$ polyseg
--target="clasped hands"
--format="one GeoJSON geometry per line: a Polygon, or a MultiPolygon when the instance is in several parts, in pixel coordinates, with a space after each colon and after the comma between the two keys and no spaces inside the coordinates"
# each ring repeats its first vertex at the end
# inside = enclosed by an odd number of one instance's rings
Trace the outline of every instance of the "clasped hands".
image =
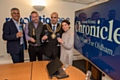
{"type": "Polygon", "coordinates": [[[19,38],[23,36],[23,32],[21,31],[19,32],[17,32],[16,37],[19,38]]]}
{"type": "Polygon", "coordinates": [[[48,39],[48,36],[44,35],[42,38],[43,41],[48,39]]]}
{"type": "MultiPolygon", "coordinates": [[[[57,41],[62,44],[64,42],[61,38],[57,38],[57,41]]],[[[47,40],[48,38],[48,36],[44,35],[42,38],[42,40],[47,40]]]]}
{"type": "Polygon", "coordinates": [[[62,44],[65,42],[60,38],[57,38],[57,41],[62,44]]]}

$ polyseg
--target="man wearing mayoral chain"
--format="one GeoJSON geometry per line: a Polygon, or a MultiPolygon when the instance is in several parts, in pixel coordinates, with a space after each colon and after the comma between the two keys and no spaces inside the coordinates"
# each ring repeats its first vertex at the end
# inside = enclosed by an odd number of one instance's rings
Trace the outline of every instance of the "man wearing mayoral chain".
{"type": "Polygon", "coordinates": [[[43,59],[46,60],[50,60],[55,58],[56,57],[60,57],[60,50],[59,41],[58,43],[57,38],[61,37],[63,30],[62,31],[61,26],[58,22],[58,13],[57,12],[53,12],[51,15],[51,23],[44,25],[44,26],[42,30],[41,36],[41,40],[43,44],[43,59]]]}

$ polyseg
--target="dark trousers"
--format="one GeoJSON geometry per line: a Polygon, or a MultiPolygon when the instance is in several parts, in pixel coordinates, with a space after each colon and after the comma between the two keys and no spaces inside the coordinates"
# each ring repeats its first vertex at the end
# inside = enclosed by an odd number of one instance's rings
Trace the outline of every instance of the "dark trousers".
{"type": "Polygon", "coordinates": [[[24,61],[24,50],[22,45],[21,45],[19,53],[10,53],[13,63],[25,62],[24,61]]]}
{"type": "Polygon", "coordinates": [[[42,60],[42,47],[40,46],[33,46],[29,45],[29,49],[28,49],[30,61],[36,61],[36,59],[37,57],[39,62],[40,61],[42,60]]]}

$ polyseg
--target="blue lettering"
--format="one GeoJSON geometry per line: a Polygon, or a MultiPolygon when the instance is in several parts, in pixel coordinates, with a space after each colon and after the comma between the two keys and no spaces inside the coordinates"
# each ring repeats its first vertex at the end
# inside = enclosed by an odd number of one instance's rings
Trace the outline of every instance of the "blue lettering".
{"type": "MultiPolygon", "coordinates": [[[[44,23],[50,23],[50,21],[51,21],[49,17],[45,17],[45,15],[41,15],[43,16],[39,16],[39,20],[44,23]]],[[[31,21],[32,21],[31,18],[31,16],[28,17],[20,18],[20,21],[24,23],[25,24],[31,21]]],[[[64,21],[65,18],[61,17],[63,18],[58,18],[58,23],[61,23],[63,19],[64,21]]],[[[5,18],[6,22],[10,20],[12,18],[5,18]]],[[[70,20],[70,18],[66,18],[68,20],[70,20]]]]}
{"type": "Polygon", "coordinates": [[[27,23],[31,21],[26,17],[25,16],[24,21],[25,25],[27,23]]]}
{"type": "Polygon", "coordinates": [[[42,19],[41,15],[39,18],[39,19],[42,23],[43,22],[42,19]]]}
{"type": "Polygon", "coordinates": [[[50,21],[50,18],[46,18],[46,23],[50,23],[51,19],[50,21]]]}
{"type": "Polygon", "coordinates": [[[6,22],[10,20],[10,18],[6,18],[6,22]]]}

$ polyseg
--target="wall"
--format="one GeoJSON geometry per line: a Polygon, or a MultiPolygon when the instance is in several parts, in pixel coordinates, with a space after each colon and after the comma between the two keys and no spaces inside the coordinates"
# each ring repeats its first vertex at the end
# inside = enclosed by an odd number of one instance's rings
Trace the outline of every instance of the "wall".
{"type": "MultiPolygon", "coordinates": [[[[0,0],[0,11],[1,9],[0,14],[1,14],[0,19],[0,27],[1,25],[0,30],[0,64],[3,63],[7,63],[11,62],[11,59],[9,55],[7,54],[6,49],[6,42],[2,40],[2,31],[3,23],[5,22],[5,18],[7,17],[11,17],[10,14],[10,10],[12,7],[16,7],[20,9],[21,16],[22,18],[25,17],[29,17],[29,16],[31,12],[31,11],[35,10],[32,6],[32,0],[0,0]]],[[[46,15],[44,16],[49,17],[52,12],[55,11],[59,13],[59,17],[63,17],[65,18],[69,17],[70,19],[71,25],[71,29],[73,32],[74,13],[75,11],[86,6],[86,5],[79,4],[75,3],[65,2],[61,0],[46,0],[46,6],[44,10],[40,11],[38,11],[39,15],[46,15]]],[[[25,53],[25,59],[28,59],[28,55],[26,50],[25,53]]]]}

